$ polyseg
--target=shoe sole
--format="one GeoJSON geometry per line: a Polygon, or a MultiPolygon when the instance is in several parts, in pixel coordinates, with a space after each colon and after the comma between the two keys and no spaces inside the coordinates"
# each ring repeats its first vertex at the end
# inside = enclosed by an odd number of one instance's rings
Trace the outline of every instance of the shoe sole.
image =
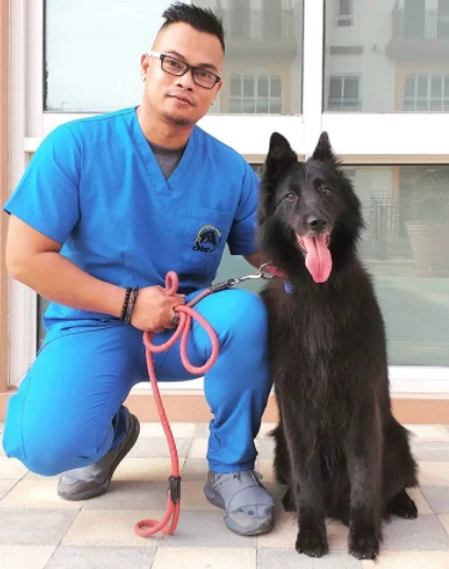
{"type": "Polygon", "coordinates": [[[103,483],[74,494],[65,493],[58,491],[58,495],[62,498],[69,501],[78,501],[90,499],[102,495],[109,489],[113,475],[118,466],[123,459],[133,447],[137,440],[140,433],[140,424],[138,420],[134,415],[130,415],[131,420],[132,422],[130,435],[127,443],[119,453],[111,465],[107,478],[103,483]]]}
{"type": "MultiPolygon", "coordinates": [[[[241,536],[255,536],[261,534],[268,533],[274,526],[274,515],[257,527],[252,529],[247,529],[237,525],[228,515],[227,511],[224,519],[226,526],[235,533],[241,536]]],[[[204,493],[209,502],[218,507],[226,511],[225,504],[223,499],[212,487],[208,481],[204,487],[204,493]]]]}

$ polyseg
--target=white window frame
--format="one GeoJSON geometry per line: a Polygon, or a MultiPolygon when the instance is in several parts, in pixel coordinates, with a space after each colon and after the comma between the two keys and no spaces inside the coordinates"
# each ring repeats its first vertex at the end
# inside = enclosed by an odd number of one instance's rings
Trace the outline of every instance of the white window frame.
{"type": "MultiPolygon", "coordinates": [[[[449,129],[449,113],[370,113],[322,112],[323,68],[324,3],[317,0],[304,0],[303,110],[300,116],[207,115],[200,123],[203,128],[234,148],[253,162],[262,161],[267,151],[269,137],[275,129],[287,137],[300,157],[310,157],[322,130],[328,131],[335,151],[348,164],[383,165],[448,163],[447,136],[449,129]]],[[[11,188],[15,187],[22,175],[29,156],[36,150],[41,140],[57,125],[87,115],[43,112],[43,76],[42,72],[43,56],[43,0],[15,0],[11,4],[11,105],[11,188]]],[[[31,290],[14,281],[10,281],[10,385],[18,385],[36,356],[36,331],[37,297],[31,290]]],[[[397,366],[391,366],[392,392],[425,393],[449,393],[449,368],[397,366]]],[[[182,390],[198,390],[201,386],[201,380],[182,383],[182,390]]],[[[180,384],[163,384],[163,390],[180,389],[180,384]]],[[[149,389],[141,386],[137,389],[149,389]]]]}

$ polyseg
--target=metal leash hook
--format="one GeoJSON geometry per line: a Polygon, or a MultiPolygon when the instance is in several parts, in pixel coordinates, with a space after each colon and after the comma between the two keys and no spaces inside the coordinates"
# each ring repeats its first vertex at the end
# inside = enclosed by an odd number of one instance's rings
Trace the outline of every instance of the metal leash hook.
{"type": "Polygon", "coordinates": [[[267,280],[272,279],[274,275],[264,269],[269,266],[269,263],[265,263],[260,267],[258,272],[249,274],[239,277],[227,279],[226,281],[212,285],[209,287],[212,292],[218,292],[232,287],[242,283],[248,280],[253,280],[262,279],[267,280]]]}

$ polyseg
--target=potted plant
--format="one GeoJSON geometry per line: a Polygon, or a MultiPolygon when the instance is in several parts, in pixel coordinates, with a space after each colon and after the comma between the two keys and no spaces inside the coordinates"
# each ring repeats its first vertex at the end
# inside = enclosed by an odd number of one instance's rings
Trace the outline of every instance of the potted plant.
{"type": "Polygon", "coordinates": [[[409,194],[409,219],[406,225],[417,269],[426,270],[431,272],[440,271],[449,271],[449,166],[436,166],[425,168],[419,167],[420,174],[416,177],[409,194]]]}

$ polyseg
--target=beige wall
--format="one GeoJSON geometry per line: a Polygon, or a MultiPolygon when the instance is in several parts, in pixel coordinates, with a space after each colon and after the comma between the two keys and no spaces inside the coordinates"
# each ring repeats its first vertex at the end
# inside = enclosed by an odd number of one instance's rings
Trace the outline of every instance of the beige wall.
{"type": "MultiPolygon", "coordinates": [[[[9,70],[9,0],[0,0],[0,196],[2,206],[8,195],[9,189],[9,70]]],[[[2,416],[7,397],[8,359],[7,360],[8,350],[8,282],[4,264],[4,250],[6,230],[6,220],[4,215],[0,212],[0,247],[1,251],[0,268],[0,421],[2,416]]]]}

